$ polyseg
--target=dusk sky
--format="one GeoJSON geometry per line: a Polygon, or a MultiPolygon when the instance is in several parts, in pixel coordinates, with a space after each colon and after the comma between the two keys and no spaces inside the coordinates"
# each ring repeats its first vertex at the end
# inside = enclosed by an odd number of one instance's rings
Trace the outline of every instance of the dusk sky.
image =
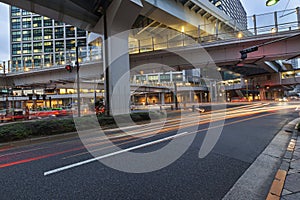
{"type": "MultiPolygon", "coordinates": [[[[260,14],[265,13],[282,10],[295,8],[300,5],[300,0],[281,0],[278,4],[274,6],[268,7],[265,6],[265,0],[241,0],[242,3],[246,11],[248,16],[255,14],[260,14]]],[[[0,25],[1,29],[0,34],[0,42],[1,46],[0,51],[0,62],[9,60],[10,58],[9,35],[9,8],[6,4],[0,3],[0,25]]]]}

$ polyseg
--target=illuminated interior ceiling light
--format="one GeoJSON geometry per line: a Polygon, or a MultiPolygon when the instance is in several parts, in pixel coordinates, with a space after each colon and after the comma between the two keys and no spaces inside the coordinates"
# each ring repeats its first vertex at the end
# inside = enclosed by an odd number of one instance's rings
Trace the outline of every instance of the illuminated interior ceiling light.
{"type": "Polygon", "coordinates": [[[181,27],[181,32],[184,33],[185,31],[184,26],[181,27]]]}
{"type": "Polygon", "coordinates": [[[266,2],[266,6],[272,6],[278,3],[280,0],[267,0],[266,2]]]}
{"type": "Polygon", "coordinates": [[[242,38],[243,36],[243,35],[240,31],[237,36],[238,38],[242,38]]]}

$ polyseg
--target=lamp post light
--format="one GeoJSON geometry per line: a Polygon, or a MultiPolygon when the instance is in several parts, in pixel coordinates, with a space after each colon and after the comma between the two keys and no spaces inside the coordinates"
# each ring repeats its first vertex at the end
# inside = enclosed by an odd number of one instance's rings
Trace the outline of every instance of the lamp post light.
{"type": "Polygon", "coordinates": [[[267,0],[266,2],[266,6],[272,6],[278,3],[280,0],[267,0]]]}

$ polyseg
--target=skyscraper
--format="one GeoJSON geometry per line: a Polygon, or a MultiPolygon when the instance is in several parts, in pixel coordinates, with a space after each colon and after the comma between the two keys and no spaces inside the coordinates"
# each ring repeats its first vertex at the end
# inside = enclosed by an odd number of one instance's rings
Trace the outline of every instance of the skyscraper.
{"type": "MultiPolygon", "coordinates": [[[[87,47],[86,37],[87,39],[87,31],[53,20],[52,19],[11,6],[10,11],[10,17],[11,21],[10,25],[11,37],[11,72],[20,72],[43,68],[66,63],[74,59],[75,55],[75,47],[78,46],[87,47]]],[[[86,54],[86,50],[80,53],[86,54]]]]}
{"type": "Polygon", "coordinates": [[[242,28],[246,29],[247,27],[247,14],[243,6],[240,1],[241,0],[208,0],[212,3],[218,8],[237,22],[242,28]]]}

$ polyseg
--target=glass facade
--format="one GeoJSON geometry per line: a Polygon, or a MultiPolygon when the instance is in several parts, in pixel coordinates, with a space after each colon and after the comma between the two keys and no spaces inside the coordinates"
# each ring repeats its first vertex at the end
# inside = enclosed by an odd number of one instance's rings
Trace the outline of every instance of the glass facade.
{"type": "Polygon", "coordinates": [[[247,15],[245,10],[243,6],[240,1],[241,0],[210,0],[211,3],[221,10],[227,15],[229,16],[237,22],[238,22],[240,26],[242,26],[245,30],[247,27],[247,15]]]}
{"type": "Polygon", "coordinates": [[[87,32],[73,26],[64,24],[64,23],[56,21],[47,17],[41,16],[34,13],[11,6],[11,10],[10,15],[11,21],[10,25],[11,29],[11,65],[12,63],[11,72],[21,72],[25,70],[38,69],[46,67],[50,67],[55,64],[63,64],[67,61],[73,61],[75,58],[75,49],[76,45],[84,48],[80,50],[80,55],[85,56],[89,53],[86,49],[88,49],[87,42],[87,32]]]}

